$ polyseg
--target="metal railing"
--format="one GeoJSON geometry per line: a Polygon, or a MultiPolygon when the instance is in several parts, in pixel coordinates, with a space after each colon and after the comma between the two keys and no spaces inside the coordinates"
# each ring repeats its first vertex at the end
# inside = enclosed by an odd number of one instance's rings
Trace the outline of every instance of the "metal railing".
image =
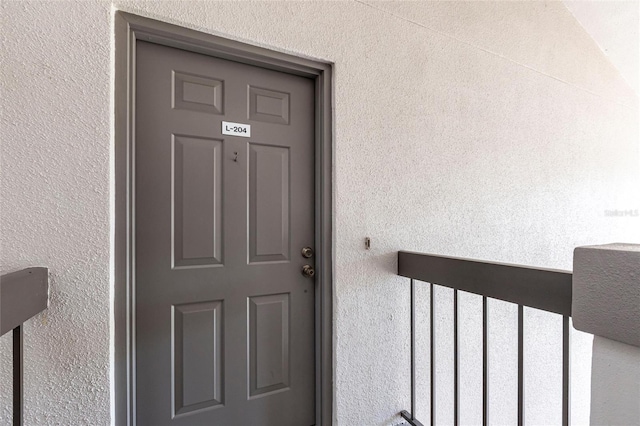
{"type": "Polygon", "coordinates": [[[458,329],[459,316],[458,307],[458,292],[462,291],[482,296],[482,354],[482,386],[483,390],[482,405],[482,425],[487,426],[489,418],[488,382],[489,378],[488,304],[490,298],[518,304],[518,342],[517,346],[518,364],[517,422],[519,426],[524,425],[524,306],[562,315],[562,425],[570,425],[570,409],[569,400],[570,382],[569,343],[570,339],[569,320],[571,313],[572,285],[572,272],[545,269],[401,251],[398,255],[398,275],[410,278],[411,292],[411,412],[403,411],[399,414],[412,426],[424,426],[415,416],[416,410],[416,312],[415,281],[430,283],[430,365],[431,372],[430,389],[430,425],[436,425],[435,410],[435,330],[434,285],[453,289],[453,324],[454,426],[460,423],[459,383],[460,379],[458,329]]]}
{"type": "Polygon", "coordinates": [[[19,426],[23,424],[23,323],[48,307],[48,268],[34,267],[0,276],[0,336],[13,330],[13,426],[19,426]]]}

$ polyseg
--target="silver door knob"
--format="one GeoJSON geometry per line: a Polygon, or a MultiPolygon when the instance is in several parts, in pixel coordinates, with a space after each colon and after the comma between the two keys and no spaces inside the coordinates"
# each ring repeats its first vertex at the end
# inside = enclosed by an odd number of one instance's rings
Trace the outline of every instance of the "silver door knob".
{"type": "Polygon", "coordinates": [[[310,278],[314,277],[315,273],[315,270],[312,266],[308,265],[304,265],[302,268],[302,275],[308,278],[310,278]]]}
{"type": "Polygon", "coordinates": [[[304,247],[301,251],[302,256],[305,258],[310,258],[312,257],[314,253],[312,248],[310,247],[304,247]]]}

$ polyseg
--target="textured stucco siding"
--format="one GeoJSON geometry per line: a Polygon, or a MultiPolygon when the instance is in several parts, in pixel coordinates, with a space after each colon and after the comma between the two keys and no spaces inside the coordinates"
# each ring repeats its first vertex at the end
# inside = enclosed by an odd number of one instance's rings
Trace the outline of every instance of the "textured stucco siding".
{"type": "MultiPolygon", "coordinates": [[[[0,268],[3,272],[37,264],[51,268],[51,309],[28,323],[25,332],[25,425],[64,424],[107,425],[111,420],[111,320],[112,144],[113,12],[118,9],[283,51],[335,62],[334,113],[335,141],[335,416],[337,425],[383,425],[399,423],[398,412],[409,407],[409,289],[407,280],[395,276],[396,251],[402,249],[570,269],[574,246],[619,241],[640,242],[640,218],[604,216],[605,209],[639,209],[638,99],[561,3],[459,2],[337,2],[87,1],[65,2],[3,1],[0,5],[2,80],[0,268]],[[372,250],[364,251],[363,238],[372,238],[372,250]]],[[[527,423],[556,423],[559,415],[558,347],[560,323],[556,317],[527,311],[527,423]]],[[[477,385],[477,300],[468,298],[462,308],[469,328],[462,335],[463,402],[468,423],[475,423],[479,412],[477,385]]],[[[446,354],[450,354],[450,293],[438,292],[439,327],[438,414],[444,424],[450,415],[451,371],[446,354]]],[[[577,332],[574,336],[573,423],[588,423],[590,340],[577,332]]],[[[513,309],[496,303],[492,310],[492,365],[514,366],[513,309]]],[[[513,423],[513,371],[502,372],[492,371],[492,416],[496,423],[513,423]]],[[[10,424],[10,338],[0,339],[0,424],[10,424]]],[[[421,330],[422,378],[428,371],[426,328],[421,330]]],[[[428,418],[427,389],[421,388],[420,417],[428,418]]],[[[427,307],[427,287],[420,289],[421,303],[427,307]]]]}
{"type": "Polygon", "coordinates": [[[572,319],[576,329],[640,348],[640,244],[613,244],[579,247],[574,250],[572,305],[572,319]]]}
{"type": "Polygon", "coordinates": [[[591,404],[590,417],[591,425],[640,425],[640,347],[625,344],[599,336],[595,336],[593,344],[593,368],[592,373],[594,385],[591,390],[591,404]]]}
{"type": "MultiPolygon", "coordinates": [[[[109,421],[110,249],[110,53],[110,15],[108,6],[92,3],[58,3],[42,4],[3,1],[1,5],[2,83],[0,253],[2,273],[28,266],[47,266],[50,271],[50,309],[25,324],[25,425],[46,424],[105,424],[109,421]]],[[[0,357],[2,365],[0,411],[0,424],[9,425],[11,411],[10,334],[2,338],[0,357]]]]}

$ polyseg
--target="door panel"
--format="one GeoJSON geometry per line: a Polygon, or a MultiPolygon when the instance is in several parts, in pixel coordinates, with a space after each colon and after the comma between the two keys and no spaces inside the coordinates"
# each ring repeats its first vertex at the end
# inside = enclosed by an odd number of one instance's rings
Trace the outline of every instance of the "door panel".
{"type": "Polygon", "coordinates": [[[222,354],[223,350],[222,329],[222,301],[215,301],[178,305],[174,306],[173,317],[172,355],[174,360],[173,385],[175,413],[180,414],[223,404],[223,391],[224,387],[222,354]]]}
{"type": "Polygon", "coordinates": [[[250,252],[249,259],[250,263],[277,261],[285,261],[290,259],[289,210],[290,197],[289,190],[289,148],[250,144],[249,177],[249,236],[250,252]]]}
{"type": "Polygon", "coordinates": [[[173,139],[172,165],[173,235],[174,267],[218,265],[222,263],[222,228],[222,141],[213,139],[197,138],[176,135],[173,139]]]}
{"type": "Polygon", "coordinates": [[[138,425],[266,425],[290,426],[311,425],[315,423],[314,340],[314,281],[301,275],[302,266],[314,262],[299,255],[302,247],[314,247],[314,82],[309,79],[149,43],[137,41],[135,159],[135,411],[138,425]],[[251,125],[251,138],[222,135],[222,120],[251,125]]]}
{"type": "Polygon", "coordinates": [[[173,71],[173,81],[173,107],[179,109],[183,109],[214,114],[224,114],[223,97],[224,92],[223,85],[223,81],[211,78],[173,71]]]}
{"type": "Polygon", "coordinates": [[[274,123],[289,124],[289,94],[261,88],[249,86],[249,119],[256,121],[261,121],[269,123],[274,123]]]}
{"type": "Polygon", "coordinates": [[[250,359],[249,382],[249,397],[252,398],[288,388],[289,382],[289,294],[251,297],[249,301],[249,353],[250,359]]]}

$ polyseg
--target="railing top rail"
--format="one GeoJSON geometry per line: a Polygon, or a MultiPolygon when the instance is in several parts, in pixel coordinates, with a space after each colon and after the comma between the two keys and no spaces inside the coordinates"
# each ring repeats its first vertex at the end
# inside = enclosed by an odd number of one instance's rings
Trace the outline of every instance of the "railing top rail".
{"type": "Polygon", "coordinates": [[[48,302],[48,269],[44,267],[33,267],[0,276],[0,336],[13,329],[40,312],[47,308],[48,302]]]}
{"type": "Polygon", "coordinates": [[[428,254],[400,251],[398,255],[398,275],[484,296],[568,316],[571,316],[572,284],[572,273],[568,271],[540,268],[428,254]]]}

